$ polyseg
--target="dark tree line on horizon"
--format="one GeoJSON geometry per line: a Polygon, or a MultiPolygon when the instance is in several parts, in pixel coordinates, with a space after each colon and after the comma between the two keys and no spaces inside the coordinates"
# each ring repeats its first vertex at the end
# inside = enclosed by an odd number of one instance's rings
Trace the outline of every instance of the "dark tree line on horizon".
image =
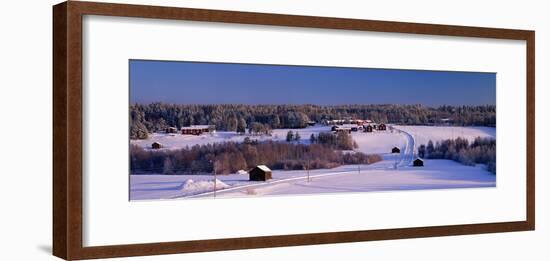
{"type": "Polygon", "coordinates": [[[265,132],[270,129],[291,128],[304,128],[308,126],[308,122],[312,121],[320,123],[325,120],[344,119],[368,119],[381,123],[387,123],[413,125],[434,125],[441,124],[443,119],[451,119],[447,124],[458,126],[496,126],[496,106],[492,105],[474,106],[449,106],[429,107],[421,105],[341,105],[327,106],[306,104],[302,105],[255,105],[233,104],[194,105],[157,103],[130,105],[130,136],[134,139],[141,139],[146,138],[148,133],[161,131],[168,127],[174,127],[179,128],[192,125],[213,125],[216,130],[225,131],[233,131],[243,133],[252,129],[260,129],[265,132]]]}

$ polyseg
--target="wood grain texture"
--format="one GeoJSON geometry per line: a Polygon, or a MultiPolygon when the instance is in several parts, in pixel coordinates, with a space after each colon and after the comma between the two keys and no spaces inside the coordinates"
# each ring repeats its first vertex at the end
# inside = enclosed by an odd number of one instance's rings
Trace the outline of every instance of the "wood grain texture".
{"type": "Polygon", "coordinates": [[[320,17],[195,9],[69,1],[53,7],[53,35],[53,116],[54,120],[53,144],[53,252],[55,256],[69,260],[163,254],[290,246],[428,237],[535,230],[535,35],[535,31],[395,22],[320,17]],[[399,33],[520,40],[526,41],[527,65],[527,124],[527,171],[527,216],[526,221],[478,224],[357,231],[237,238],[106,246],[83,247],[82,194],[82,145],[82,19],[83,15],[97,15],[198,21],[282,26],[399,33]]]}
{"type": "Polygon", "coordinates": [[[82,222],[82,203],[83,205],[82,193],[82,118],[82,14],[79,6],[72,2],[68,2],[67,11],[67,47],[67,78],[67,165],[67,174],[68,186],[67,190],[68,200],[67,202],[69,215],[67,220],[68,230],[68,259],[79,259],[81,250],[83,245],[82,222]]]}
{"type": "Polygon", "coordinates": [[[535,152],[535,32],[528,32],[527,35],[527,77],[526,81],[527,95],[527,121],[526,128],[527,138],[526,142],[527,146],[527,153],[526,157],[527,167],[526,171],[527,179],[526,185],[527,187],[527,204],[526,202],[527,210],[527,219],[530,229],[535,230],[535,152]]]}
{"type": "Polygon", "coordinates": [[[66,150],[67,144],[67,123],[66,119],[67,101],[66,91],[67,87],[67,69],[66,65],[67,55],[67,26],[66,13],[67,4],[63,3],[53,7],[53,65],[54,69],[53,74],[53,183],[53,243],[52,250],[54,255],[67,260],[67,186],[67,168],[66,170],[67,158],[66,150]]]}

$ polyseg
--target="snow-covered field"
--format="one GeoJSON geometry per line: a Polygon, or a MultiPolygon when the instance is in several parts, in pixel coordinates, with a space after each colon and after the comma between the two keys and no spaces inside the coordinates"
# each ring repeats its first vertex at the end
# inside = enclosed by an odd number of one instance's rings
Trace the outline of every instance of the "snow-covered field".
{"type": "MultiPolygon", "coordinates": [[[[219,175],[215,185],[217,197],[327,193],[427,189],[494,187],[496,183],[496,176],[486,170],[482,165],[474,167],[462,165],[453,161],[445,160],[425,160],[425,167],[412,167],[411,162],[414,157],[414,149],[420,144],[426,144],[429,140],[436,141],[460,136],[472,140],[476,137],[495,137],[496,133],[495,128],[478,127],[395,126],[397,130],[368,133],[353,132],[352,136],[359,146],[358,151],[370,154],[382,154],[384,161],[369,165],[346,165],[331,169],[313,170],[309,172],[310,180],[306,171],[287,171],[277,170],[273,171],[273,179],[267,182],[248,181],[248,174],[219,175]],[[392,147],[400,147],[401,154],[390,154],[392,147]]],[[[130,200],[163,199],[197,197],[214,197],[214,183],[213,176],[209,174],[203,175],[130,175],[130,200]]],[[[200,144],[231,141],[242,142],[246,136],[225,132],[218,132],[211,135],[192,136],[175,134],[153,134],[148,140],[130,141],[147,149],[153,141],[157,141],[163,144],[167,150],[200,144]]],[[[299,132],[303,143],[308,143],[310,134],[330,130],[330,127],[317,125],[309,128],[294,130],[299,132]]],[[[274,130],[272,136],[253,136],[252,139],[284,141],[288,129],[274,130]]]]}
{"type": "MultiPolygon", "coordinates": [[[[485,170],[483,166],[470,167],[448,160],[425,160],[425,167],[414,167],[408,166],[394,169],[392,160],[388,160],[370,165],[348,165],[326,170],[311,170],[308,182],[307,171],[273,171],[273,179],[267,182],[248,181],[248,175],[218,175],[216,197],[234,197],[272,195],[288,195],[305,194],[381,191],[464,188],[495,187],[496,183],[496,176],[485,170]]],[[[212,175],[130,175],[131,188],[130,195],[131,200],[190,198],[205,198],[214,197],[214,183],[212,175]],[[188,184],[198,184],[192,187],[188,184]]]]}
{"type": "Polygon", "coordinates": [[[390,153],[393,147],[397,147],[404,151],[407,140],[407,136],[402,135],[396,131],[392,132],[388,130],[389,131],[382,131],[370,133],[352,132],[352,137],[359,146],[358,151],[369,154],[385,154],[390,153]]]}
{"type": "MultiPolygon", "coordinates": [[[[360,173],[355,166],[347,166],[351,170],[332,175],[321,175],[313,177],[308,181],[306,177],[289,182],[280,182],[273,184],[251,186],[244,189],[239,188],[224,190],[217,193],[216,197],[229,197],[255,195],[286,195],[332,193],[355,192],[387,191],[433,189],[467,188],[494,187],[496,183],[495,176],[485,170],[481,166],[475,167],[465,166],[450,160],[427,160],[425,168],[407,167],[396,169],[391,168],[388,164],[381,163],[363,167],[360,173]]],[[[203,194],[199,197],[209,197],[213,194],[203,194]]]]}
{"type": "Polygon", "coordinates": [[[427,144],[430,139],[434,142],[446,139],[451,139],[459,137],[465,138],[472,142],[476,137],[489,137],[496,138],[496,128],[490,127],[465,127],[443,126],[399,126],[393,126],[410,134],[414,137],[417,146],[423,144],[427,144]]]}

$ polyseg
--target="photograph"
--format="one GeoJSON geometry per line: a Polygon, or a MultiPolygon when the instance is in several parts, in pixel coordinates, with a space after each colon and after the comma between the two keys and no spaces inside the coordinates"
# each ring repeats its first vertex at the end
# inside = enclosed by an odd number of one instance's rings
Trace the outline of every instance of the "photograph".
{"type": "Polygon", "coordinates": [[[496,73],[428,70],[236,63],[144,60],[130,59],[129,64],[129,201],[171,199],[251,197],[340,193],[393,192],[414,190],[496,188],[496,73]]]}
{"type": "Polygon", "coordinates": [[[0,104],[2,115],[2,211],[0,260],[52,261],[56,260],[251,261],[312,260],[317,261],[414,260],[431,261],[550,260],[550,174],[549,153],[550,111],[550,77],[550,51],[550,15],[544,1],[420,1],[284,1],[33,0],[4,2],[2,16],[2,68],[0,104]]]}

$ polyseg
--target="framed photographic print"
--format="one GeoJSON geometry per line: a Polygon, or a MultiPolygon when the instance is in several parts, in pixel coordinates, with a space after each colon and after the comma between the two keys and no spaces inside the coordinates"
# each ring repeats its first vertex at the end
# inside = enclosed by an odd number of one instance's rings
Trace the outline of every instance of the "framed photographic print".
{"type": "Polygon", "coordinates": [[[533,230],[535,226],[535,177],[534,56],[535,36],[534,31],[211,10],[69,1],[54,6],[54,127],[54,234],[53,255],[69,260],[396,239],[533,230]]]}

